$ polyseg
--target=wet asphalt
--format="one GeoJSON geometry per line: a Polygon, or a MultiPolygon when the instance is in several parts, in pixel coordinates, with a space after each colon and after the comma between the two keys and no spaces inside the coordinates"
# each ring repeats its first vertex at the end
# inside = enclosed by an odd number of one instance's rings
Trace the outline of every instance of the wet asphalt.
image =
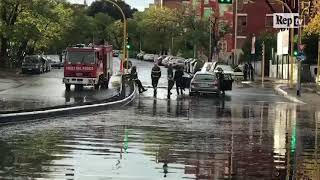
{"type": "MultiPolygon", "coordinates": [[[[162,69],[163,77],[160,82],[157,96],[153,97],[153,91],[149,88],[147,92],[140,94],[134,102],[124,107],[80,115],[71,115],[67,117],[53,118],[35,122],[0,127],[0,179],[80,179],[87,180],[114,179],[118,180],[127,179],[147,180],[168,179],[176,180],[183,179],[278,179],[320,179],[320,163],[318,159],[320,130],[320,108],[306,105],[302,106],[290,102],[274,93],[271,84],[264,87],[244,85],[240,83],[235,84],[232,92],[227,92],[226,97],[211,96],[189,97],[187,91],[182,96],[178,96],[173,92],[171,99],[167,99],[166,90],[166,71],[162,69]]],[[[146,87],[150,87],[150,74],[152,63],[133,60],[134,64],[138,67],[139,77],[146,87]]]]}
{"type": "MultiPolygon", "coordinates": [[[[21,74],[14,76],[4,76],[0,77],[0,112],[30,110],[49,107],[59,106],[64,105],[79,104],[99,100],[106,99],[113,96],[119,92],[117,90],[112,88],[108,89],[101,89],[98,91],[94,90],[94,88],[89,86],[85,87],[80,91],[75,90],[73,86],[70,92],[65,91],[65,86],[62,82],[63,76],[63,68],[59,69],[53,69],[49,72],[41,74],[21,74]]],[[[114,65],[115,71],[119,71],[119,62],[116,58],[114,65]]]]}

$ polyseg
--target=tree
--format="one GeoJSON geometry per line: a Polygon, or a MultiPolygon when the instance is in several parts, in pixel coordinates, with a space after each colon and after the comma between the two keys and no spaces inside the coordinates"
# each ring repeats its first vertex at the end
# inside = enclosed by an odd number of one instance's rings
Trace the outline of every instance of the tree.
{"type": "Polygon", "coordinates": [[[302,38],[302,43],[305,44],[306,44],[304,51],[304,52],[306,56],[307,57],[305,61],[302,62],[305,64],[316,64],[318,56],[317,52],[318,50],[318,41],[319,35],[315,34],[307,34],[306,32],[302,38]]]}
{"type": "Polygon", "coordinates": [[[148,49],[152,52],[155,53],[157,52],[161,54],[164,54],[170,49],[168,48],[171,43],[171,39],[174,35],[179,27],[179,22],[176,15],[172,9],[166,8],[156,9],[158,8],[150,8],[144,12],[142,16],[142,20],[140,21],[138,26],[139,26],[141,30],[143,27],[144,37],[144,41],[143,45],[144,49],[148,49]]]}
{"type": "Polygon", "coordinates": [[[262,45],[264,42],[265,46],[265,58],[267,61],[271,59],[272,59],[272,48],[275,49],[276,49],[277,45],[277,38],[275,34],[269,32],[265,32],[261,34],[256,38],[255,51],[255,53],[254,57],[251,53],[251,42],[252,44],[251,38],[247,38],[242,49],[243,53],[241,57],[240,58],[240,62],[247,62],[254,61],[258,61],[262,59],[262,45]]]}
{"type": "Polygon", "coordinates": [[[111,44],[113,45],[114,49],[122,49],[123,41],[123,23],[119,20],[118,20],[114,22],[107,27],[107,30],[110,35],[111,44]]]}
{"type": "Polygon", "coordinates": [[[37,52],[42,52],[47,50],[51,42],[61,39],[63,33],[69,26],[69,22],[72,11],[68,6],[67,3],[61,0],[16,0],[8,1],[1,1],[0,7],[1,19],[0,18],[1,25],[0,38],[1,44],[0,53],[1,65],[3,66],[9,63],[11,65],[16,64],[14,65],[20,64],[22,57],[26,54],[37,52]]]}
{"type": "Polygon", "coordinates": [[[305,33],[306,31],[308,35],[315,34],[316,34],[320,35],[320,1],[316,1],[315,8],[316,15],[315,13],[315,15],[307,25],[306,29],[305,27],[305,33]]]}
{"type": "MultiPolygon", "coordinates": [[[[123,18],[121,13],[117,7],[116,7],[111,3],[107,1],[103,0],[99,1],[94,1],[90,6],[87,12],[88,15],[93,17],[94,16],[99,13],[102,13],[107,14],[116,20],[122,20],[123,18]]],[[[117,0],[119,1],[114,1],[123,11],[127,19],[128,18],[132,18],[134,13],[138,11],[138,10],[134,8],[132,10],[131,7],[122,0],[117,0]]]]}

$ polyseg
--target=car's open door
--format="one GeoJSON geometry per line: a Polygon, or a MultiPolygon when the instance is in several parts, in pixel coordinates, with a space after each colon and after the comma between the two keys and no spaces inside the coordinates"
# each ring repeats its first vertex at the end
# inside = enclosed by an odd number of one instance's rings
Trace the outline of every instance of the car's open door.
{"type": "Polygon", "coordinates": [[[223,82],[222,89],[226,91],[231,91],[232,89],[232,84],[234,80],[232,78],[231,74],[224,74],[224,78],[223,82]]]}

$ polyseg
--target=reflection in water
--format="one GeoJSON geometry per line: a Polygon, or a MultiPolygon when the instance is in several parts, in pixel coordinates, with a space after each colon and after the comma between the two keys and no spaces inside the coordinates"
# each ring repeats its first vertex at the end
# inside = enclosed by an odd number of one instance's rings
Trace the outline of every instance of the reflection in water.
{"type": "Polygon", "coordinates": [[[282,180],[291,179],[315,179],[319,178],[318,146],[320,118],[320,112],[311,109],[303,110],[292,104],[268,104],[264,103],[243,106],[231,105],[219,100],[206,102],[200,106],[203,110],[200,118],[199,112],[196,106],[189,105],[192,100],[166,101],[156,100],[152,98],[144,102],[137,102],[137,108],[113,111],[114,115],[110,114],[105,114],[88,117],[82,117],[70,125],[55,123],[48,129],[60,129],[58,130],[42,130],[19,133],[14,136],[2,137],[0,143],[0,179],[13,177],[30,178],[63,179],[69,178],[82,179],[125,179],[129,177],[137,179],[184,179],[278,179],[282,180]],[[155,117],[150,117],[151,113],[155,117]]]}

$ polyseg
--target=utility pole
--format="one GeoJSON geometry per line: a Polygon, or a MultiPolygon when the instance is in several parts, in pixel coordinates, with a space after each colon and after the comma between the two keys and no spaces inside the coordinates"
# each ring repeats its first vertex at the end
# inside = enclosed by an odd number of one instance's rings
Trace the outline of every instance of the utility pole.
{"type": "Polygon", "coordinates": [[[211,62],[212,60],[212,56],[211,58],[212,54],[212,25],[211,16],[209,19],[209,33],[210,31],[209,35],[210,33],[209,42],[209,52],[208,61],[211,62]]]}
{"type": "Polygon", "coordinates": [[[318,87],[319,89],[320,76],[319,78],[320,74],[320,35],[318,38],[318,62],[317,71],[316,84],[318,87]]]}
{"type": "Polygon", "coordinates": [[[237,59],[237,33],[238,19],[237,15],[238,16],[237,12],[238,8],[238,0],[235,0],[235,4],[234,8],[235,6],[234,14],[235,18],[234,16],[234,56],[232,65],[234,65],[236,63],[237,59]]]}
{"type": "Polygon", "coordinates": [[[262,85],[264,82],[264,75],[265,61],[265,44],[263,41],[262,48],[262,56],[261,71],[261,75],[262,85]]]}

